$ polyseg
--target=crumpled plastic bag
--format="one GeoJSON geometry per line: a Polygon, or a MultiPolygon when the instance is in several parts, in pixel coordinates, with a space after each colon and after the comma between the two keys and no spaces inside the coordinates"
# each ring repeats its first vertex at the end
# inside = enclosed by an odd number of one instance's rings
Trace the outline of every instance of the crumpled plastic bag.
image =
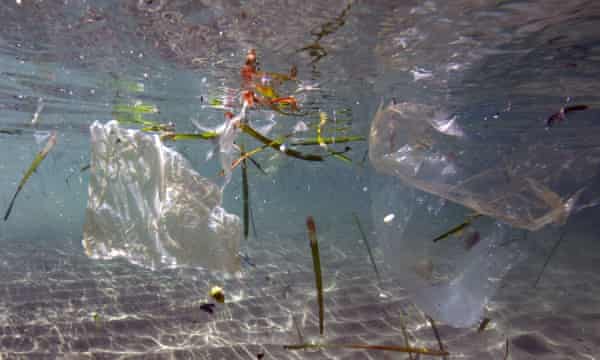
{"type": "MultiPolygon", "coordinates": [[[[588,206],[580,201],[581,194],[594,184],[600,163],[600,147],[593,138],[580,131],[566,129],[557,136],[544,130],[542,126],[528,132],[519,129],[509,132],[485,134],[485,129],[477,128],[469,134],[465,129],[469,123],[461,125],[455,116],[450,116],[430,105],[407,102],[380,107],[372,122],[369,144],[370,160],[378,172],[396,176],[408,185],[463,205],[475,211],[516,227],[535,231],[549,224],[563,224],[573,211],[588,206]]],[[[597,198],[591,202],[597,204],[597,198]]]]}
{"type": "Polygon", "coordinates": [[[182,155],[163,145],[158,135],[145,133],[138,130],[122,129],[115,120],[104,125],[95,121],[91,126],[91,162],[87,209],[82,242],[87,255],[93,258],[109,259],[116,257],[124,257],[133,263],[152,268],[164,266],[199,266],[214,270],[234,272],[239,270],[240,262],[238,254],[241,235],[240,219],[235,215],[227,213],[221,206],[221,188],[197,173],[182,155]]]}
{"type": "Polygon", "coordinates": [[[494,132],[479,122],[450,115],[432,105],[404,102],[379,108],[372,122],[369,143],[369,159],[379,174],[371,187],[379,190],[372,195],[373,213],[378,242],[383,251],[386,266],[402,288],[408,291],[417,306],[434,318],[456,327],[472,326],[480,320],[484,310],[506,273],[527,256],[531,244],[524,240],[525,230],[535,231],[549,224],[562,225],[573,212],[598,204],[598,174],[600,167],[600,147],[596,141],[600,128],[588,128],[584,131],[567,127],[554,128],[549,131],[537,125],[527,129],[498,125],[494,132]],[[473,213],[483,214],[463,234],[450,236],[436,243],[431,240],[463,222],[473,213]],[[475,246],[467,246],[470,233],[477,231],[475,246]]]}
{"type": "Polygon", "coordinates": [[[388,274],[423,312],[435,319],[455,327],[470,327],[481,321],[485,308],[495,293],[503,278],[510,269],[526,259],[529,252],[529,244],[523,240],[523,232],[489,219],[478,220],[462,234],[444,239],[435,243],[431,239],[462,222],[469,211],[443,199],[403,185],[392,177],[381,177],[371,187],[379,189],[372,199],[374,221],[378,244],[382,251],[388,274]],[[477,242],[466,247],[466,240],[477,231],[477,242]]]}

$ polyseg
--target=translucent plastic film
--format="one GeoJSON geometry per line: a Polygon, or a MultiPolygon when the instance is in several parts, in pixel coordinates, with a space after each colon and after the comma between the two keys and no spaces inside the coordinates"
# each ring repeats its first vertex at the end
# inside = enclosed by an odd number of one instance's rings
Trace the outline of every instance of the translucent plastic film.
{"type": "Polygon", "coordinates": [[[463,205],[477,212],[519,228],[537,230],[550,223],[563,224],[571,211],[588,206],[583,200],[582,193],[598,193],[594,186],[600,163],[600,147],[596,139],[599,130],[587,129],[596,133],[566,128],[549,131],[542,126],[531,129],[508,128],[501,132],[486,134],[485,128],[437,110],[434,106],[412,103],[399,103],[380,108],[372,122],[369,146],[370,159],[378,172],[395,176],[408,185],[463,205]]]}
{"type": "Polygon", "coordinates": [[[110,258],[121,256],[132,262],[152,268],[177,265],[200,266],[215,270],[233,272],[239,269],[238,249],[241,233],[239,217],[228,213],[221,207],[221,189],[192,169],[187,161],[178,153],[162,144],[158,136],[135,130],[121,129],[115,120],[104,125],[97,122],[91,125],[91,168],[83,243],[87,255],[96,258],[110,258]]]}
{"type": "Polygon", "coordinates": [[[596,139],[598,131],[593,126],[584,131],[570,124],[550,129],[538,124],[529,125],[498,123],[493,130],[480,121],[449,114],[430,105],[406,102],[380,107],[372,122],[369,147],[370,160],[380,175],[375,180],[378,191],[372,195],[374,220],[380,245],[383,249],[386,265],[399,284],[411,294],[415,303],[426,313],[436,319],[457,327],[473,326],[479,321],[507,271],[527,256],[529,243],[524,239],[527,230],[537,230],[549,224],[564,224],[570,214],[580,209],[597,204],[600,147],[596,139]]]}
{"type": "Polygon", "coordinates": [[[435,236],[462,222],[470,211],[443,199],[403,185],[392,177],[381,177],[375,184],[380,191],[373,199],[373,214],[379,245],[383,252],[387,271],[399,286],[410,294],[413,302],[424,312],[435,319],[455,327],[467,327],[475,325],[482,319],[486,306],[492,298],[506,273],[514,266],[525,259],[528,253],[528,244],[523,237],[524,232],[485,218],[479,218],[461,233],[436,242],[431,241],[435,236]]]}

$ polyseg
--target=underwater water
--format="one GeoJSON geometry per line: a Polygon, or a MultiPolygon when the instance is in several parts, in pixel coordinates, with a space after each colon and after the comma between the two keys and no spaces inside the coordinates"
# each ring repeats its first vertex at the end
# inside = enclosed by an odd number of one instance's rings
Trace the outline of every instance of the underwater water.
{"type": "Polygon", "coordinates": [[[599,4],[592,1],[467,1],[361,1],[55,0],[5,0],[0,7],[0,209],[5,218],[0,225],[0,354],[3,359],[105,358],[110,359],[594,359],[600,356],[600,231],[597,224],[600,200],[600,59],[599,4]],[[322,280],[323,321],[320,317],[314,250],[314,236],[318,239],[322,280]],[[210,290],[220,286],[224,302],[210,290]],[[317,231],[306,224],[311,215],[317,231]]]}

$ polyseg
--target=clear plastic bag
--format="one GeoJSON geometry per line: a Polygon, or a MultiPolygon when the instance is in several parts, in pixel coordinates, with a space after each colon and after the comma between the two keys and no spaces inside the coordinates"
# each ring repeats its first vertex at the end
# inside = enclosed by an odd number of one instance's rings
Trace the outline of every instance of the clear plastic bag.
{"type": "Polygon", "coordinates": [[[370,160],[378,172],[385,175],[376,176],[372,187],[379,190],[372,195],[374,221],[379,244],[383,250],[386,265],[401,287],[407,290],[421,309],[436,319],[457,327],[472,326],[479,321],[486,306],[509,269],[525,259],[531,245],[522,239],[526,230],[537,230],[549,224],[564,224],[568,216],[577,210],[598,204],[598,171],[600,163],[600,145],[595,143],[594,129],[583,132],[576,129],[562,128],[558,131],[550,132],[542,127],[493,133],[488,129],[468,123],[428,105],[412,103],[399,103],[380,108],[372,121],[369,148],[370,160]],[[464,234],[454,234],[437,242],[431,240],[466,221],[473,214],[484,214],[464,228],[464,234]]]}
{"type": "Polygon", "coordinates": [[[158,135],[152,135],[136,130],[122,129],[115,120],[103,125],[96,121],[91,127],[91,165],[83,243],[87,256],[106,259],[121,256],[134,263],[153,268],[161,266],[200,266],[215,270],[234,272],[241,266],[238,254],[241,235],[240,221],[237,216],[226,212],[221,206],[222,189],[192,169],[188,161],[175,151],[163,145],[158,135]]]}
{"type": "Polygon", "coordinates": [[[380,177],[374,185],[380,190],[372,199],[374,220],[379,246],[382,250],[387,273],[411,298],[416,305],[429,316],[455,327],[473,326],[480,321],[486,306],[495,293],[504,275],[514,266],[525,259],[529,252],[529,244],[523,241],[522,231],[517,231],[508,226],[489,219],[480,219],[462,233],[434,243],[432,239],[462,221],[469,212],[464,208],[440,198],[406,186],[391,177],[380,177]],[[469,242],[473,235],[477,236],[473,242],[469,242]]]}
{"type": "Polygon", "coordinates": [[[565,130],[558,136],[549,133],[542,127],[526,132],[517,130],[507,133],[487,134],[481,129],[468,133],[455,116],[451,116],[428,105],[412,103],[401,103],[380,108],[372,123],[369,146],[370,159],[378,172],[396,176],[408,185],[463,205],[475,211],[516,227],[535,231],[551,223],[563,224],[572,211],[586,206],[580,197],[583,192],[592,189],[600,160],[600,147],[588,133],[565,130]]]}

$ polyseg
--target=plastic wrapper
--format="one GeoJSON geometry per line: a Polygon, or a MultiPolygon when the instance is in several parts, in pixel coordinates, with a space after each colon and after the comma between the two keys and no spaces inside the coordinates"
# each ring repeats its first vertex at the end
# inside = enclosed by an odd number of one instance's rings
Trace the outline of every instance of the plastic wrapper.
{"type": "Polygon", "coordinates": [[[384,260],[388,274],[400,287],[410,295],[412,300],[423,312],[437,320],[455,327],[470,327],[481,321],[486,307],[498,288],[504,275],[514,266],[526,259],[530,245],[523,239],[523,232],[489,219],[480,219],[461,234],[444,239],[434,243],[433,238],[463,221],[470,212],[444,199],[407,187],[391,177],[377,179],[378,194],[373,197],[373,211],[378,243],[384,254],[384,260]],[[476,242],[468,243],[475,234],[476,242]]]}
{"type": "Polygon", "coordinates": [[[409,103],[402,103],[379,109],[372,123],[369,146],[369,157],[378,172],[396,176],[408,185],[463,205],[475,211],[516,227],[535,231],[551,223],[563,224],[572,211],[586,206],[580,197],[584,191],[592,190],[600,159],[600,146],[590,134],[577,135],[577,129],[573,129],[572,133],[562,132],[559,137],[549,133],[541,126],[531,131],[516,129],[511,132],[485,134],[484,130],[477,128],[467,133],[456,117],[447,114],[428,105],[409,103]]]}
{"type": "Polygon", "coordinates": [[[569,215],[580,209],[598,204],[596,187],[600,160],[600,148],[594,143],[593,129],[587,132],[566,128],[550,131],[542,126],[493,132],[486,127],[443,112],[432,106],[413,103],[399,103],[380,108],[372,121],[369,148],[370,160],[379,173],[384,174],[375,178],[372,188],[379,189],[372,196],[374,218],[379,244],[383,250],[386,265],[401,287],[408,290],[416,304],[425,312],[436,319],[457,327],[471,326],[480,321],[483,312],[508,270],[527,257],[530,244],[522,238],[527,230],[537,230],[549,224],[564,224],[569,215]],[[473,214],[483,214],[461,232],[436,242],[433,239],[465,221],[473,214]]]}
{"type": "Polygon", "coordinates": [[[158,136],[139,131],[120,128],[115,120],[103,125],[97,122],[91,125],[91,165],[83,243],[87,255],[94,258],[109,259],[115,257],[125,257],[131,262],[152,268],[163,266],[200,266],[214,270],[233,272],[239,269],[239,243],[241,236],[240,222],[237,216],[226,212],[221,206],[221,188],[191,169],[189,162],[175,151],[163,145],[158,136]]]}

